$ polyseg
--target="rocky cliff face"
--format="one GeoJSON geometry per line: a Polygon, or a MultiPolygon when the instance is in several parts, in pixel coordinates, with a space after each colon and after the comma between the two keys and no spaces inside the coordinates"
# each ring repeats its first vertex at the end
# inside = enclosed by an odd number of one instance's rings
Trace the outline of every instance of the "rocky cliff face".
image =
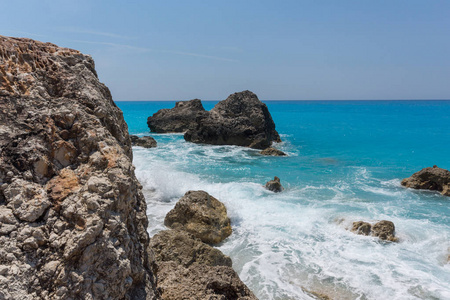
{"type": "Polygon", "coordinates": [[[134,174],[130,141],[122,113],[113,102],[108,88],[98,81],[92,58],[77,51],[27,39],[19,39],[0,36],[0,236],[0,299],[151,299],[155,297],[154,282],[147,250],[148,244],[146,206],[140,185],[134,174]]]}

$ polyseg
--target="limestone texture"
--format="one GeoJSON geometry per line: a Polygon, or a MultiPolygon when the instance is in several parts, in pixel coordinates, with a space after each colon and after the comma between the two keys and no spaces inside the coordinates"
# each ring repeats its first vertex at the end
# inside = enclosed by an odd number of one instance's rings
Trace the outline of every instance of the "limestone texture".
{"type": "Polygon", "coordinates": [[[147,136],[139,137],[135,135],[130,135],[131,142],[132,146],[140,146],[146,148],[153,148],[157,146],[157,142],[156,141],[153,137],[149,136],[147,136]]]}
{"type": "Polygon", "coordinates": [[[269,147],[259,152],[261,155],[270,156],[287,156],[285,155],[287,154],[282,151],[272,147],[269,147]]]}
{"type": "Polygon", "coordinates": [[[139,183],[135,177],[128,129],[120,109],[114,104],[109,89],[99,81],[92,58],[77,51],[38,41],[0,36],[0,270],[0,299],[158,299],[148,248],[149,240],[147,229],[146,205],[139,183]]]}
{"type": "Polygon", "coordinates": [[[436,166],[425,168],[413,174],[411,177],[403,179],[401,183],[404,186],[409,188],[434,190],[439,192],[443,195],[450,196],[450,171],[440,168],[436,166]]]}
{"type": "Polygon", "coordinates": [[[176,204],[174,208],[166,215],[164,222],[165,225],[173,229],[185,230],[206,243],[211,244],[216,244],[222,241],[231,234],[232,231],[226,208],[223,203],[218,200],[204,191],[188,191],[176,204]]]}
{"type": "Polygon", "coordinates": [[[194,127],[196,123],[196,119],[199,114],[206,113],[200,99],[194,99],[189,101],[182,101],[176,102],[175,107],[171,109],[162,109],[157,112],[148,118],[147,122],[148,126],[152,132],[159,133],[186,132],[189,128],[194,127]]]}
{"type": "Polygon", "coordinates": [[[395,226],[393,222],[384,220],[378,222],[373,225],[367,222],[362,221],[354,222],[351,231],[361,235],[365,235],[367,236],[369,235],[380,238],[378,239],[394,242],[398,242],[398,238],[395,235],[395,226]]]}
{"type": "Polygon", "coordinates": [[[276,175],[273,180],[268,181],[265,185],[265,187],[266,189],[276,193],[281,192],[284,190],[284,189],[280,182],[280,177],[279,179],[276,175]]]}

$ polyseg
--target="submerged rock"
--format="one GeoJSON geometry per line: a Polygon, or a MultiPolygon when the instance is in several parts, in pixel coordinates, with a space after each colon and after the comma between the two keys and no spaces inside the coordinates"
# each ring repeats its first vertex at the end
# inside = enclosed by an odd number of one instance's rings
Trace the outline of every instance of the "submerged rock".
{"type": "Polygon", "coordinates": [[[113,102],[108,88],[98,80],[92,58],[77,51],[27,39],[0,37],[0,265],[0,299],[152,299],[157,294],[148,254],[149,237],[147,231],[146,203],[133,170],[131,146],[127,126],[120,110],[113,102]]]}
{"type": "Polygon", "coordinates": [[[399,240],[395,236],[395,228],[394,223],[390,221],[383,220],[374,224],[373,226],[369,223],[362,221],[354,222],[351,230],[357,234],[364,235],[371,235],[377,237],[382,240],[393,241],[391,242],[396,242],[399,240]]]}
{"type": "Polygon", "coordinates": [[[230,95],[226,100],[219,102],[210,112],[199,115],[196,120],[196,126],[189,128],[184,137],[186,141],[216,145],[233,145],[242,146],[259,149],[264,149],[270,146],[273,141],[280,142],[281,140],[275,128],[275,125],[266,104],[262,103],[255,94],[249,91],[244,91],[230,95]]]}
{"type": "Polygon", "coordinates": [[[184,230],[192,234],[204,242],[210,244],[215,244],[220,242],[230,235],[232,231],[226,208],[223,203],[218,200],[204,191],[188,191],[183,197],[179,199],[175,206],[165,217],[164,224],[169,227],[175,229],[184,230]]]}
{"type": "Polygon", "coordinates": [[[152,148],[157,146],[157,142],[156,141],[153,137],[149,136],[137,137],[139,136],[134,135],[130,135],[131,142],[132,146],[140,146],[146,148],[152,148]]]}
{"type": "Polygon", "coordinates": [[[171,109],[162,109],[157,112],[148,118],[147,122],[148,126],[152,132],[163,133],[184,132],[191,128],[196,126],[196,119],[198,115],[205,112],[200,99],[194,99],[189,101],[182,101],[176,102],[175,107],[171,109]]]}
{"type": "Polygon", "coordinates": [[[450,171],[440,168],[436,166],[425,168],[413,174],[411,177],[403,179],[401,183],[403,186],[416,189],[422,189],[435,190],[441,192],[441,194],[446,196],[450,196],[450,171]]]}
{"type": "Polygon", "coordinates": [[[273,180],[268,181],[265,185],[265,188],[276,193],[279,192],[283,191],[284,189],[280,182],[280,180],[276,175],[273,180]]]}
{"type": "Polygon", "coordinates": [[[287,156],[285,155],[287,154],[282,151],[272,147],[269,147],[259,152],[260,154],[268,156],[287,156]]]}

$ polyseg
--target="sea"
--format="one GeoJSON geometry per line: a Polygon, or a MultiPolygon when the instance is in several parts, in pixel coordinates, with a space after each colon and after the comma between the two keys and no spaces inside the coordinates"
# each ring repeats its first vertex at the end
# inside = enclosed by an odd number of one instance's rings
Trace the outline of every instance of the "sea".
{"type": "MultiPolygon", "coordinates": [[[[233,229],[232,235],[216,247],[232,258],[234,270],[259,299],[316,299],[313,293],[325,295],[332,299],[450,299],[450,198],[431,191],[407,189],[401,186],[401,180],[424,168],[434,165],[450,170],[450,101],[263,101],[268,107],[282,140],[275,147],[287,153],[286,157],[262,157],[257,150],[235,146],[217,146],[193,144],[185,141],[182,134],[150,134],[146,123],[147,117],[161,109],[174,107],[175,101],[116,101],[123,112],[131,134],[153,136],[159,145],[155,148],[133,147],[133,161],[147,201],[150,237],[165,228],[163,221],[166,214],[188,190],[205,190],[226,205],[233,229]],[[350,231],[353,221],[373,222],[388,220],[395,224],[398,243],[381,241],[376,237],[357,235],[350,231]],[[279,194],[264,189],[264,184],[278,175],[285,190],[279,194]]],[[[218,101],[203,101],[204,108],[210,110],[218,101]]]]}

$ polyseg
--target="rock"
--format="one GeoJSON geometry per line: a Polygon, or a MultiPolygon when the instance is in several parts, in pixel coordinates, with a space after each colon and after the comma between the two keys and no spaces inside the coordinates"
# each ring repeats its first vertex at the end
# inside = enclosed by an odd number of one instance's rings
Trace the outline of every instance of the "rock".
{"type": "Polygon", "coordinates": [[[140,146],[146,148],[152,148],[157,146],[157,142],[156,141],[153,137],[149,136],[147,136],[139,137],[134,135],[130,135],[131,142],[132,146],[140,146]]]}
{"type": "Polygon", "coordinates": [[[403,179],[401,183],[403,186],[416,189],[422,189],[435,190],[441,192],[441,194],[446,196],[450,196],[450,171],[440,168],[435,165],[432,167],[428,167],[421,170],[413,174],[411,177],[403,179]]]}
{"type": "Polygon", "coordinates": [[[286,156],[286,154],[282,151],[272,147],[269,147],[259,152],[261,155],[272,156],[286,156]]]}
{"type": "Polygon", "coordinates": [[[377,237],[382,240],[393,241],[391,242],[396,242],[399,240],[395,236],[395,227],[392,221],[381,220],[373,225],[369,223],[361,221],[354,222],[351,230],[357,234],[364,235],[371,235],[377,237]]]}
{"type": "Polygon", "coordinates": [[[273,180],[268,181],[265,185],[265,188],[276,193],[283,191],[284,189],[280,182],[280,180],[276,175],[273,180]]]}
{"type": "Polygon", "coordinates": [[[147,231],[146,203],[133,170],[131,146],[127,126],[120,110],[114,103],[108,88],[99,81],[91,57],[74,50],[27,39],[0,37],[0,265],[0,299],[152,299],[158,297],[149,254],[149,237],[147,231]]]}
{"type": "Polygon", "coordinates": [[[205,112],[200,99],[194,99],[189,101],[182,101],[176,102],[175,107],[171,109],[162,109],[157,112],[148,118],[147,122],[148,126],[152,132],[161,133],[183,132],[187,131],[190,127],[196,126],[196,119],[198,115],[205,112]]]}
{"type": "Polygon", "coordinates": [[[230,235],[232,231],[226,208],[221,202],[204,191],[189,191],[176,203],[175,207],[165,216],[164,224],[170,228],[184,230],[192,234],[204,242],[210,244],[215,244],[220,242],[230,235]]]}
{"type": "Polygon", "coordinates": [[[196,119],[196,126],[188,129],[184,136],[185,140],[190,142],[217,145],[232,145],[243,146],[258,149],[264,149],[270,146],[273,141],[282,142],[275,128],[275,125],[266,104],[262,103],[255,94],[249,91],[244,91],[230,95],[226,100],[221,101],[208,113],[199,114],[196,119]]]}
{"type": "Polygon", "coordinates": [[[185,231],[175,230],[166,230],[158,233],[151,238],[150,247],[153,252],[155,260],[157,263],[161,262],[174,261],[183,266],[188,267],[194,263],[212,266],[226,266],[231,267],[232,263],[231,259],[220,251],[204,243],[192,235],[185,231]]]}
{"type": "Polygon", "coordinates": [[[161,299],[209,299],[232,300],[236,299],[245,300],[250,300],[257,299],[239,278],[235,271],[232,268],[224,266],[215,266],[211,267],[206,265],[198,264],[192,264],[187,268],[172,261],[159,263],[157,272],[158,280],[158,288],[161,293],[161,299]]]}

